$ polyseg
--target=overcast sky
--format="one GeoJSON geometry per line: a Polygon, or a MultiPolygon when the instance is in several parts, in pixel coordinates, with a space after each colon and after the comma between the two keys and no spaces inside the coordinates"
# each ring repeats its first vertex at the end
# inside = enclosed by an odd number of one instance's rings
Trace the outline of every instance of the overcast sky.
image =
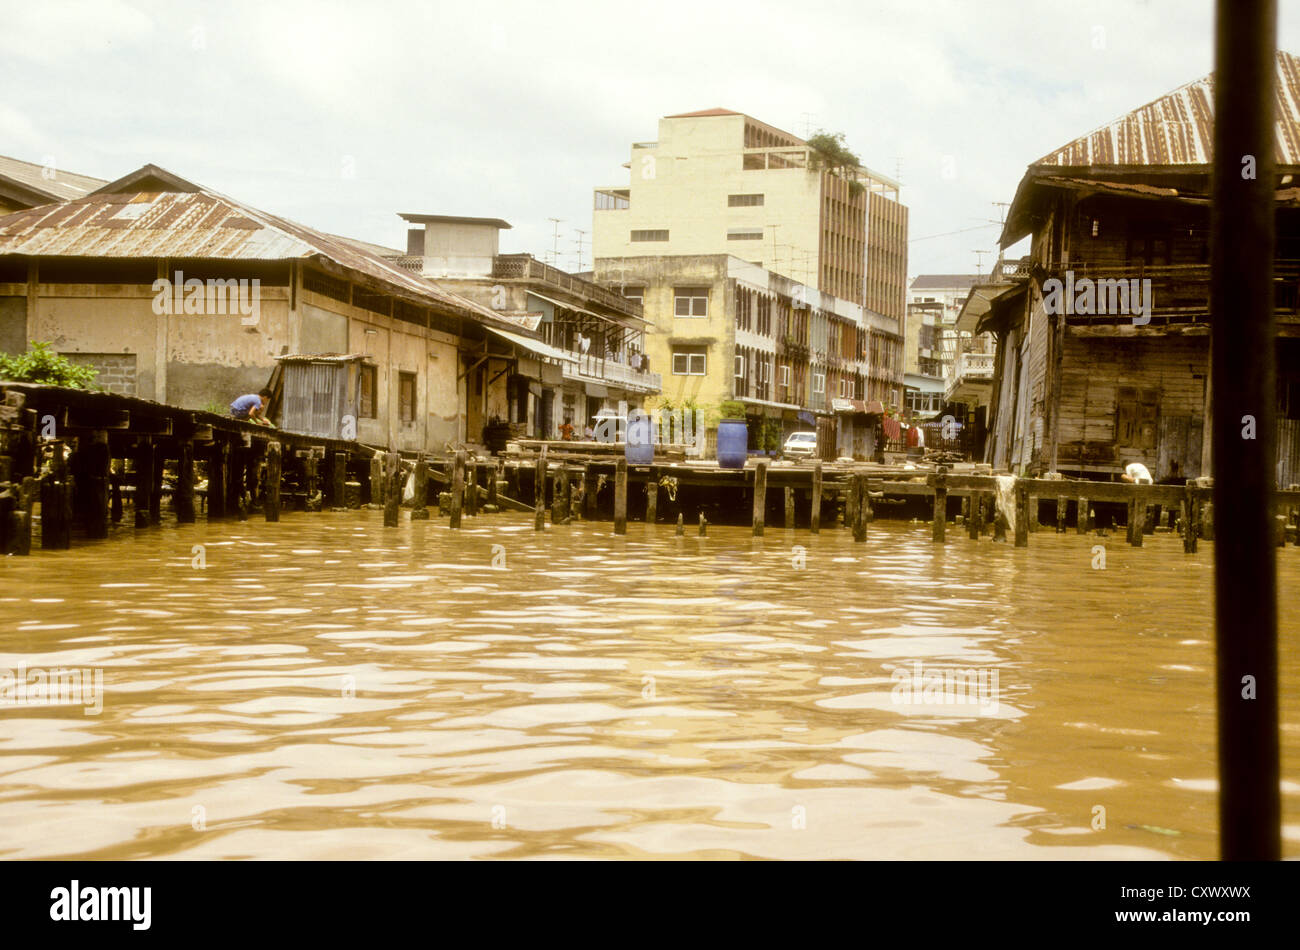
{"type": "MultiPolygon", "coordinates": [[[[560,217],[560,264],[576,270],[576,229],[591,232],[593,186],[627,183],[630,143],[654,139],[662,115],[713,107],[742,111],[790,132],[841,131],[866,165],[900,178],[911,217],[910,273],[975,271],[975,249],[993,250],[1000,212],[1030,161],[1212,69],[1211,0],[1135,0],[767,2],[640,0],[523,3],[187,2],[0,0],[0,153],[112,180],[148,162],[259,208],[322,229],[405,249],[403,211],[502,217],[515,226],[503,235],[502,250],[547,254],[553,246],[551,217],[560,217]]],[[[1278,46],[1300,53],[1300,4],[1283,0],[1278,46]]]]}

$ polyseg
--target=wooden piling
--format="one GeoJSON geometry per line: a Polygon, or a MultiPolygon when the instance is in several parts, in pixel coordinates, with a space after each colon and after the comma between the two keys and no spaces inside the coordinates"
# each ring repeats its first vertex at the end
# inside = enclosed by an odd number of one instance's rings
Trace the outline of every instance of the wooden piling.
{"type": "Polygon", "coordinates": [[[812,534],[818,534],[820,530],[822,491],[822,461],[818,460],[814,464],[812,478],[810,509],[810,529],[812,534]]]}
{"type": "Polygon", "coordinates": [[[794,488],[787,485],[784,489],[784,525],[786,530],[792,530],[795,526],[795,497],[794,488]]]}
{"type": "Polygon", "coordinates": [[[566,465],[561,465],[559,472],[562,488],[560,510],[563,524],[568,524],[572,522],[573,491],[571,477],[566,465]]]}
{"type": "Polygon", "coordinates": [[[1014,547],[1028,547],[1028,533],[1030,529],[1029,502],[1028,490],[1020,484],[1018,479],[1014,492],[1015,504],[1015,524],[1014,547]]]}
{"type": "Polygon", "coordinates": [[[149,438],[142,438],[137,441],[134,451],[135,477],[135,489],[133,498],[134,516],[134,524],[137,529],[148,527],[150,523],[149,510],[153,480],[154,445],[149,438]]]}
{"type": "Polygon", "coordinates": [[[535,531],[544,531],[546,504],[545,492],[546,488],[547,465],[544,447],[536,462],[534,482],[534,497],[535,531]]]}
{"type": "Polygon", "coordinates": [[[1056,520],[1056,533],[1066,533],[1066,526],[1068,507],[1068,498],[1062,494],[1057,497],[1056,520]]]}
{"type": "Polygon", "coordinates": [[[114,459],[111,464],[110,485],[110,517],[113,525],[119,524],[124,517],[122,491],[124,476],[124,462],[120,459],[114,459]]]}
{"type": "Polygon", "coordinates": [[[150,498],[147,510],[149,515],[150,523],[155,526],[161,525],[161,509],[163,480],[165,465],[164,453],[155,446],[151,475],[151,485],[150,498]]]}
{"type": "Polygon", "coordinates": [[[68,476],[68,466],[63,454],[64,442],[54,442],[53,455],[49,472],[41,478],[40,490],[41,510],[41,544],[43,549],[70,549],[71,527],[73,519],[72,486],[68,476]]]}
{"type": "Polygon", "coordinates": [[[451,505],[449,526],[453,529],[460,529],[462,524],[462,516],[464,499],[465,481],[466,453],[462,450],[456,452],[454,460],[451,487],[451,505]]]}
{"type": "Polygon", "coordinates": [[[387,452],[384,457],[384,507],[383,522],[386,527],[397,527],[399,523],[399,509],[402,495],[401,486],[401,455],[396,452],[387,452]]]}
{"type": "Polygon", "coordinates": [[[677,517],[675,534],[680,537],[684,535],[684,521],[683,516],[680,512],[677,517]]]}
{"type": "Polygon", "coordinates": [[[1076,511],[1076,533],[1082,535],[1088,533],[1090,526],[1090,504],[1087,498],[1081,497],[1077,500],[1076,511]]]}
{"type": "Polygon", "coordinates": [[[347,504],[346,481],[347,455],[342,451],[331,453],[330,480],[330,497],[329,502],[332,507],[339,508],[345,508],[347,504]]]}
{"type": "Polygon", "coordinates": [[[266,444],[266,482],[264,504],[264,517],[267,522],[279,522],[281,508],[282,445],[277,441],[271,441],[266,444]]]}
{"type": "Polygon", "coordinates": [[[627,463],[625,458],[619,458],[616,465],[615,482],[614,515],[614,530],[616,535],[622,535],[626,533],[627,491],[627,463]]]}
{"type": "Polygon", "coordinates": [[[947,491],[947,470],[946,466],[940,466],[933,478],[934,491],[932,525],[932,541],[936,543],[944,543],[946,527],[947,491]]]}
{"type": "Polygon", "coordinates": [[[861,502],[861,498],[857,491],[856,475],[850,475],[845,483],[845,489],[843,515],[843,525],[846,530],[853,531],[856,524],[858,508],[861,502]]]}
{"type": "Polygon", "coordinates": [[[1182,503],[1184,553],[1197,554],[1199,530],[1198,518],[1199,510],[1199,501],[1195,488],[1189,483],[1185,488],[1182,503]]]}
{"type": "Polygon", "coordinates": [[[868,485],[866,475],[858,474],[853,476],[853,494],[856,498],[854,523],[853,528],[855,543],[866,542],[867,536],[868,514],[870,510],[868,485]]]}
{"type": "Polygon", "coordinates": [[[229,457],[229,444],[221,439],[211,446],[208,464],[208,482],[206,494],[207,504],[207,516],[209,521],[222,519],[226,516],[225,497],[225,488],[229,457]]]}
{"type": "Polygon", "coordinates": [[[109,500],[108,496],[110,457],[108,438],[106,430],[95,430],[85,445],[86,483],[84,487],[85,503],[83,510],[84,527],[87,537],[94,539],[108,538],[109,529],[109,500]]]}
{"type": "Polygon", "coordinates": [[[766,503],[767,473],[767,460],[760,460],[756,465],[754,477],[753,506],[753,519],[752,532],[753,536],[758,537],[764,534],[766,503]]]}
{"type": "Polygon", "coordinates": [[[654,524],[657,518],[658,484],[658,471],[657,467],[650,467],[646,487],[646,509],[645,524],[654,524]]]}
{"type": "Polygon", "coordinates": [[[465,512],[472,517],[476,517],[478,512],[478,463],[476,458],[468,458],[466,464],[466,479],[465,512]]]}
{"type": "Polygon", "coordinates": [[[427,506],[428,482],[428,463],[424,453],[419,453],[415,465],[413,475],[413,490],[414,494],[410,516],[410,521],[428,520],[430,516],[427,506]]]}
{"type": "Polygon", "coordinates": [[[584,484],[583,499],[584,503],[585,515],[589,519],[594,517],[597,511],[598,493],[597,489],[598,475],[585,465],[583,474],[584,484]]]}
{"type": "Polygon", "coordinates": [[[707,528],[708,522],[703,512],[699,512],[699,536],[703,537],[707,535],[707,528]]]}
{"type": "Polygon", "coordinates": [[[178,523],[186,524],[195,522],[195,474],[193,441],[187,439],[180,442],[177,451],[177,479],[173,499],[173,505],[178,523]]]}
{"type": "Polygon", "coordinates": [[[487,489],[486,504],[495,508],[499,507],[498,498],[498,482],[500,475],[499,464],[491,466],[487,470],[488,482],[487,489]]]}

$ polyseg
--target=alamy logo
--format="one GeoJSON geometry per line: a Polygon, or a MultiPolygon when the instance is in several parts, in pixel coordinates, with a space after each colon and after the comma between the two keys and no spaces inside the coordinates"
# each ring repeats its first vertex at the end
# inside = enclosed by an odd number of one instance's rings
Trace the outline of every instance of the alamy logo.
{"type": "Polygon", "coordinates": [[[182,271],[177,270],[172,279],[159,278],[154,281],[151,288],[154,292],[153,311],[156,315],[213,315],[240,314],[242,326],[256,326],[260,318],[260,278],[247,279],[185,278],[182,271]]]}
{"type": "Polygon", "coordinates": [[[1046,313],[1056,315],[1130,315],[1134,326],[1142,326],[1150,322],[1152,305],[1152,279],[1100,279],[1082,278],[1076,281],[1072,270],[1067,270],[1064,281],[1054,277],[1043,282],[1044,309],[1046,313]]]}
{"type": "Polygon", "coordinates": [[[934,667],[924,668],[920,660],[915,660],[911,671],[905,667],[894,668],[891,677],[894,684],[891,693],[891,701],[897,705],[916,705],[953,707],[978,706],[980,715],[995,715],[998,706],[999,672],[995,669],[954,668],[934,667]]]}
{"type": "Polygon", "coordinates": [[[83,705],[85,715],[98,715],[103,710],[103,669],[60,668],[48,670],[19,664],[15,671],[0,666],[0,706],[48,706],[83,705]]]}
{"type": "Polygon", "coordinates": [[[50,918],[55,921],[130,921],[135,931],[149,930],[151,923],[151,887],[81,887],[80,881],[73,879],[68,887],[56,887],[51,892],[50,918]]]}
{"type": "Polygon", "coordinates": [[[704,414],[699,410],[670,410],[658,409],[648,412],[638,409],[629,410],[626,401],[619,401],[617,417],[606,417],[598,420],[591,437],[596,441],[608,443],[625,442],[632,446],[674,444],[694,445],[703,451],[705,436],[704,414]]]}

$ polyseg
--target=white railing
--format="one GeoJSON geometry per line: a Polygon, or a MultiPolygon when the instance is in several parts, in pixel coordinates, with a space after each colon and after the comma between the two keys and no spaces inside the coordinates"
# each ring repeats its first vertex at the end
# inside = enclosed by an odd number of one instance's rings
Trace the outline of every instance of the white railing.
{"type": "Polygon", "coordinates": [[[954,364],[953,379],[959,379],[963,377],[992,378],[994,367],[994,354],[962,353],[956,359],[954,364]]]}
{"type": "Polygon", "coordinates": [[[602,360],[573,351],[565,351],[580,362],[563,364],[563,374],[567,378],[606,383],[617,387],[634,389],[649,392],[662,392],[662,374],[637,370],[625,364],[606,359],[602,360]]]}

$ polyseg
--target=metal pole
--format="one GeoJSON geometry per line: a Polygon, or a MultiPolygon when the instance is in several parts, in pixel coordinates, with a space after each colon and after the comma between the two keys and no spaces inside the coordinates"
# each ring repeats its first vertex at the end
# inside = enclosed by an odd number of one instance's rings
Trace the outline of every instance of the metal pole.
{"type": "Polygon", "coordinates": [[[1274,484],[1275,350],[1273,270],[1275,216],[1274,81],[1276,66],[1276,0],[1216,0],[1215,126],[1211,244],[1211,283],[1214,497],[1218,528],[1215,551],[1220,848],[1224,860],[1279,860],[1280,822],[1276,582],[1271,513],[1274,484]]]}

